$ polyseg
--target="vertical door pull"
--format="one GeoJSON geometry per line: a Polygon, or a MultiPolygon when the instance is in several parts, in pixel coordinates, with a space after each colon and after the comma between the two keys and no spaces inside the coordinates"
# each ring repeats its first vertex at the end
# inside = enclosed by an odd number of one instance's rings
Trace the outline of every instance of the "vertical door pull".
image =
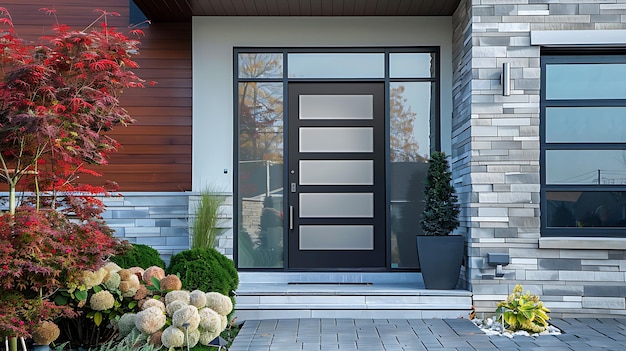
{"type": "Polygon", "coordinates": [[[289,206],[289,230],[293,230],[293,206],[289,206]]]}

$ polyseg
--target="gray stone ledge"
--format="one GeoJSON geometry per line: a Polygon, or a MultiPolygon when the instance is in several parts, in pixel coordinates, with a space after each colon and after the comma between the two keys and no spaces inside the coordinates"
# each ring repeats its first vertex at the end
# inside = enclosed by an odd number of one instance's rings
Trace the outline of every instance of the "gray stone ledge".
{"type": "Polygon", "coordinates": [[[539,249],[601,249],[605,250],[609,249],[616,250],[626,250],[626,238],[613,238],[579,237],[545,237],[539,239],[539,249]]]}
{"type": "Polygon", "coordinates": [[[531,33],[531,45],[550,46],[570,46],[574,45],[579,46],[603,46],[626,45],[626,30],[548,30],[544,31],[534,30],[531,33]]]}

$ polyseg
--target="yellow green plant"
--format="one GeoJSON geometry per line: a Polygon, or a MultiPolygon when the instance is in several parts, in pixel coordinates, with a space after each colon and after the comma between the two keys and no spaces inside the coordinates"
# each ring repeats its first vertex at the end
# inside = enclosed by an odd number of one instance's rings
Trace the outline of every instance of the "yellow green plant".
{"type": "Polygon", "coordinates": [[[548,314],[550,310],[546,308],[540,300],[538,295],[534,295],[529,292],[523,293],[523,286],[518,284],[514,288],[512,292],[508,297],[506,301],[499,302],[497,305],[496,314],[497,318],[503,322],[503,326],[508,330],[513,331],[518,331],[523,330],[532,333],[539,333],[544,331],[548,326],[548,322],[549,318],[548,314]]]}

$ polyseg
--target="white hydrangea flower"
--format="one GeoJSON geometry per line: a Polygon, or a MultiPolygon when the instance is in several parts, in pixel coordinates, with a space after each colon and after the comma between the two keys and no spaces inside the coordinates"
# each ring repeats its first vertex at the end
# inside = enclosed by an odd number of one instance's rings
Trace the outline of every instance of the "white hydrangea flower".
{"type": "Polygon", "coordinates": [[[185,335],[183,331],[178,328],[174,326],[168,326],[163,332],[161,338],[162,343],[165,348],[172,348],[183,347],[185,339],[185,335]]]}
{"type": "Polygon", "coordinates": [[[209,292],[205,294],[207,302],[206,301],[206,306],[212,309],[221,315],[226,316],[232,311],[233,307],[231,299],[229,297],[217,292],[209,292]]]}
{"type": "Polygon", "coordinates": [[[166,311],[167,313],[170,317],[173,316],[174,312],[186,306],[188,306],[188,304],[184,302],[179,300],[176,300],[166,305],[166,311]]]}
{"type": "Polygon", "coordinates": [[[172,316],[172,325],[177,327],[182,328],[187,324],[188,330],[192,331],[198,329],[200,321],[200,316],[196,307],[192,305],[188,305],[181,308],[174,312],[172,316]]]}
{"type": "Polygon", "coordinates": [[[200,338],[201,332],[197,329],[193,330],[188,331],[188,339],[187,337],[187,333],[185,330],[185,339],[183,344],[185,344],[182,346],[189,346],[189,348],[192,348],[198,344],[200,338]]]}
{"type": "Polygon", "coordinates": [[[142,310],[145,310],[151,307],[157,307],[162,310],[161,311],[165,313],[166,312],[166,308],[164,303],[162,301],[155,299],[151,298],[146,300],[145,301],[142,306],[142,310]]]}
{"type": "Polygon", "coordinates": [[[199,310],[200,320],[199,328],[204,332],[210,332],[214,333],[217,332],[221,332],[221,318],[219,314],[213,310],[207,307],[199,310]]]}
{"type": "Polygon", "coordinates": [[[199,290],[195,290],[190,293],[190,304],[193,305],[199,309],[205,307],[206,305],[206,296],[204,292],[199,290]]]}
{"type": "Polygon", "coordinates": [[[166,306],[170,304],[172,302],[178,300],[178,301],[182,301],[186,304],[190,304],[190,292],[183,290],[175,290],[166,294],[165,298],[165,302],[166,306]]]}
{"type": "Polygon", "coordinates": [[[151,307],[137,313],[135,320],[135,325],[142,333],[147,334],[151,334],[161,329],[165,326],[166,322],[166,315],[157,307],[151,307]]]}

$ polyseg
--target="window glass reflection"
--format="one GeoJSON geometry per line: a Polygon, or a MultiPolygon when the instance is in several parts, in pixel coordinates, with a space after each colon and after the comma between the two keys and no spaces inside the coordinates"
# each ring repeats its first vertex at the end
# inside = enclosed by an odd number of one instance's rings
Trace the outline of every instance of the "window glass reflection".
{"type": "Polygon", "coordinates": [[[626,192],[622,192],[618,191],[614,192],[572,191],[550,191],[546,193],[547,201],[547,227],[626,227],[626,192]]]}
{"type": "Polygon", "coordinates": [[[384,54],[380,53],[294,53],[288,55],[289,64],[288,67],[288,76],[291,78],[384,78],[384,54]]]}
{"type": "Polygon", "coordinates": [[[626,107],[548,107],[546,110],[546,142],[561,143],[569,142],[573,143],[582,142],[626,142],[626,107]]]}
{"type": "Polygon", "coordinates": [[[393,268],[417,268],[419,264],[415,248],[415,237],[421,230],[419,223],[419,218],[424,206],[423,200],[424,182],[428,166],[427,162],[431,146],[430,139],[431,101],[433,97],[431,83],[425,82],[390,83],[390,163],[392,254],[392,260],[393,268]]]}
{"type": "Polygon", "coordinates": [[[546,150],[546,184],[600,184],[605,185],[626,184],[626,150],[546,150]]]}
{"type": "Polygon", "coordinates": [[[238,267],[245,268],[283,267],[283,150],[283,100],[281,83],[259,83],[247,82],[239,84],[238,109],[239,133],[238,206],[239,210],[238,251],[238,267]]]}
{"type": "Polygon", "coordinates": [[[394,53],[389,55],[390,65],[390,78],[429,78],[434,76],[434,58],[432,53],[394,53]]]}
{"type": "Polygon", "coordinates": [[[546,99],[626,99],[626,64],[620,64],[604,63],[602,64],[551,64],[546,66],[546,99]]]}
{"type": "Polygon", "coordinates": [[[433,98],[431,83],[427,82],[402,82],[402,83],[390,83],[390,158],[391,162],[422,162],[427,159],[430,151],[430,136],[431,102],[433,98]]]}
{"type": "Polygon", "coordinates": [[[239,78],[282,78],[283,68],[283,55],[278,53],[240,53],[238,56],[238,74],[239,78]]]}

